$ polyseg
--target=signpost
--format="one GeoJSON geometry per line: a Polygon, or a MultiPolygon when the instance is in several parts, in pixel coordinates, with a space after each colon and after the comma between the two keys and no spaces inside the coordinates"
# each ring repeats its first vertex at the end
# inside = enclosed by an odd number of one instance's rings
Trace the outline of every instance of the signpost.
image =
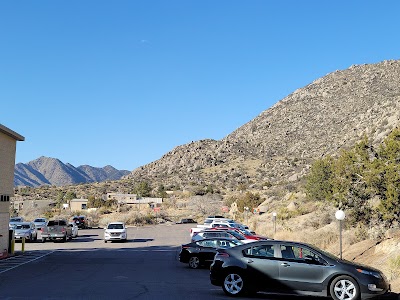
{"type": "Polygon", "coordinates": [[[160,211],[160,207],[154,207],[153,209],[156,215],[156,223],[158,223],[158,212],[160,211]]]}

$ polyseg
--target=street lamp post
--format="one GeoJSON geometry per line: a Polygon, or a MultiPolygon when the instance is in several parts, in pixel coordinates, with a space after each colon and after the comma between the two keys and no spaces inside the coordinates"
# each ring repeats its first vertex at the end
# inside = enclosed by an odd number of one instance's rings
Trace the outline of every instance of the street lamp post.
{"type": "Polygon", "coordinates": [[[345,218],[345,214],[344,211],[339,209],[339,210],[336,211],[335,216],[338,221],[339,219],[339,234],[340,252],[340,259],[342,259],[342,222],[345,218]]]}
{"type": "Polygon", "coordinates": [[[277,213],[275,212],[272,213],[273,218],[274,232],[275,235],[276,233],[276,223],[277,213]]]}
{"type": "Polygon", "coordinates": [[[247,224],[247,216],[248,218],[247,213],[249,209],[248,207],[244,207],[245,220],[246,226],[247,224]]]}

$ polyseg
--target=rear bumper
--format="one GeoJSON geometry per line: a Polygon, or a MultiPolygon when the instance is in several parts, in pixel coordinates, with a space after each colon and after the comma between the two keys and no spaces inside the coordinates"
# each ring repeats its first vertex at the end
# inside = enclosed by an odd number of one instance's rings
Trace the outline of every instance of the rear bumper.
{"type": "Polygon", "coordinates": [[[14,236],[14,240],[18,241],[16,240],[22,240],[24,238],[27,240],[29,240],[29,236],[14,236]]]}
{"type": "Polygon", "coordinates": [[[212,285],[218,286],[222,286],[223,282],[223,275],[221,267],[222,263],[219,261],[215,262],[213,262],[210,267],[210,281],[212,285]]]}
{"type": "Polygon", "coordinates": [[[47,239],[62,239],[67,235],[63,234],[53,233],[51,234],[43,234],[41,235],[42,239],[46,238],[47,239]]]}

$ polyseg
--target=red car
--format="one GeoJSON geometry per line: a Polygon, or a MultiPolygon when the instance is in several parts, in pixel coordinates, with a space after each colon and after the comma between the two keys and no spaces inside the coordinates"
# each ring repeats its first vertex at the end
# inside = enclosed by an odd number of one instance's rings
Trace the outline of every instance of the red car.
{"type": "Polygon", "coordinates": [[[209,229],[214,230],[232,230],[237,232],[244,236],[246,239],[261,240],[270,240],[270,238],[251,233],[249,230],[243,229],[234,228],[230,227],[221,226],[219,227],[214,227],[209,229]]]}

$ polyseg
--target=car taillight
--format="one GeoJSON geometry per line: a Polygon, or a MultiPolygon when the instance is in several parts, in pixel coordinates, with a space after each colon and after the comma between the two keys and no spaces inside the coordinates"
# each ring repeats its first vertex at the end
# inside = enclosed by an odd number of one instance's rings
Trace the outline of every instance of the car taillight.
{"type": "Polygon", "coordinates": [[[65,232],[65,228],[62,228],[62,232],[65,232]]]}

